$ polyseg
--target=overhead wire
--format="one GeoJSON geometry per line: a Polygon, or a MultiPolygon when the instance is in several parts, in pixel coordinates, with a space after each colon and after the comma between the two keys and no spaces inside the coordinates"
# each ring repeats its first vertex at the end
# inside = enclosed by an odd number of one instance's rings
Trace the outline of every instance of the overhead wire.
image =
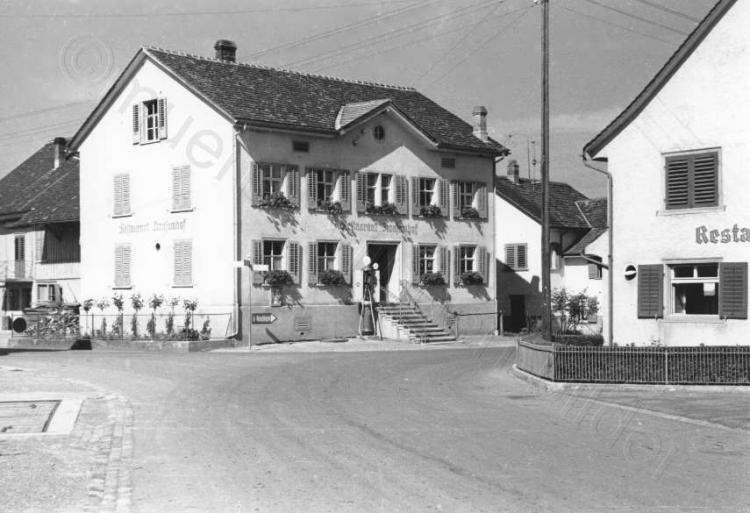
{"type": "Polygon", "coordinates": [[[643,17],[617,8],[603,3],[596,0],[583,0],[583,1],[617,13],[630,18],[635,19],[644,23],[659,27],[665,30],[685,36],[689,34],[682,30],[676,29],[665,24],[648,19],[643,17]]]}
{"type": "Polygon", "coordinates": [[[602,18],[583,12],[579,11],[563,5],[558,7],[577,15],[586,17],[617,28],[657,41],[673,46],[674,43],[665,39],[643,32],[638,31],[627,26],[616,23],[606,19],[602,18]]]}
{"type": "Polygon", "coordinates": [[[696,23],[700,23],[700,19],[690,16],[683,12],[673,9],[667,7],[648,0],[631,0],[649,6],[653,8],[696,23]]]}

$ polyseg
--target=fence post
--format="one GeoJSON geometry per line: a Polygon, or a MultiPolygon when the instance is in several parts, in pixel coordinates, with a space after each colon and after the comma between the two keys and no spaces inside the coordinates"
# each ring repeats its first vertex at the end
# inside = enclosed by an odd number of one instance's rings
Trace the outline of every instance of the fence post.
{"type": "Polygon", "coordinates": [[[664,380],[665,384],[669,384],[668,373],[669,366],[668,363],[668,348],[664,346],[664,380]]]}

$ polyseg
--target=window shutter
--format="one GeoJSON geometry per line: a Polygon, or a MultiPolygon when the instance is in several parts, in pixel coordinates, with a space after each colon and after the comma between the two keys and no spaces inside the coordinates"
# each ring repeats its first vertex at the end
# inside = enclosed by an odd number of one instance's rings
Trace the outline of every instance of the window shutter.
{"type": "Polygon", "coordinates": [[[688,208],[690,205],[689,200],[690,196],[689,173],[689,158],[686,156],[668,157],[666,160],[666,191],[667,195],[666,202],[666,208],[671,209],[688,208]]]}
{"type": "Polygon", "coordinates": [[[441,215],[444,217],[449,217],[450,192],[449,187],[449,182],[445,179],[438,179],[438,201],[438,205],[441,211],[441,215]]]}
{"type": "Polygon", "coordinates": [[[39,262],[43,261],[43,257],[45,236],[46,231],[43,229],[36,232],[35,237],[35,241],[36,245],[35,250],[36,254],[35,255],[35,261],[39,262]]]}
{"type": "Polygon", "coordinates": [[[166,98],[159,98],[157,101],[158,129],[158,139],[167,139],[167,103],[166,98]]]}
{"type": "Polygon", "coordinates": [[[192,240],[177,240],[174,244],[174,286],[190,286],[193,284],[192,277],[192,240]]]}
{"type": "Polygon", "coordinates": [[[718,153],[707,153],[709,154],[695,155],[692,159],[692,207],[701,207],[714,206],[718,205],[718,153]]]}
{"type": "Polygon", "coordinates": [[[287,198],[296,206],[299,207],[300,203],[300,181],[298,167],[288,165],[284,167],[284,172],[286,179],[287,198]]]}
{"type": "Polygon", "coordinates": [[[638,318],[663,318],[663,265],[659,264],[653,265],[638,265],[638,318]]]}
{"type": "Polygon", "coordinates": [[[252,187],[251,206],[258,206],[262,200],[262,187],[261,172],[259,166],[257,162],[252,162],[252,187]]]}
{"type": "Polygon", "coordinates": [[[348,170],[341,170],[338,175],[339,185],[339,199],[343,212],[347,213],[351,211],[351,187],[350,174],[348,170]]]}
{"type": "Polygon", "coordinates": [[[307,195],[308,209],[311,210],[317,210],[317,191],[316,170],[312,168],[306,168],[307,195]]]}
{"type": "Polygon", "coordinates": [[[483,276],[486,285],[488,281],[487,253],[486,248],[482,246],[478,246],[475,251],[476,271],[483,276]]]}
{"type": "Polygon", "coordinates": [[[185,210],[191,208],[191,171],[189,166],[173,167],[173,210],[185,210]]]}
{"type": "Polygon", "coordinates": [[[517,268],[515,260],[515,251],[513,245],[505,245],[505,262],[506,266],[512,269],[516,269],[517,268]]]}
{"type": "Polygon", "coordinates": [[[141,136],[140,134],[141,130],[140,119],[140,109],[141,105],[137,103],[132,106],[132,144],[139,144],[141,140],[141,136]]]}
{"type": "Polygon", "coordinates": [[[747,262],[730,263],[731,262],[722,262],[719,266],[719,275],[720,279],[719,288],[719,317],[729,319],[747,319],[748,295],[748,266],[747,262]]]}
{"type": "Polygon", "coordinates": [[[362,172],[357,172],[356,175],[356,209],[358,213],[364,213],[366,210],[366,181],[368,173],[362,172]]]}
{"type": "Polygon", "coordinates": [[[115,287],[129,287],[131,283],[130,267],[131,261],[131,248],[129,244],[123,244],[115,246],[115,287]]]}
{"type": "Polygon", "coordinates": [[[399,215],[408,215],[408,180],[406,176],[396,175],[395,180],[396,187],[395,194],[395,202],[399,215]]]}
{"type": "Polygon", "coordinates": [[[129,174],[120,174],[114,176],[114,215],[125,215],[130,213],[129,174]]]}
{"type": "MultiPolygon", "coordinates": [[[[252,260],[254,265],[259,265],[263,264],[263,240],[253,240],[252,243],[253,252],[252,255],[252,260]]],[[[263,275],[261,272],[253,270],[253,284],[257,285],[262,284],[263,280],[263,275]]]]}
{"type": "Polygon", "coordinates": [[[475,183],[474,186],[475,190],[474,191],[475,196],[477,196],[477,208],[479,215],[481,219],[488,219],[488,208],[487,187],[485,183],[475,183]]]}
{"type": "Polygon", "coordinates": [[[589,263],[588,266],[588,278],[591,280],[598,279],[598,265],[593,263],[589,263]]]}
{"type": "Polygon", "coordinates": [[[412,215],[419,215],[421,206],[419,200],[419,177],[411,177],[412,197],[412,215]]]}
{"type": "Polygon", "coordinates": [[[452,216],[454,220],[460,218],[461,214],[459,207],[458,200],[458,195],[459,187],[457,181],[452,181],[451,184],[452,192],[451,196],[453,216],[452,216]]]}
{"type": "Polygon", "coordinates": [[[345,278],[347,283],[351,285],[352,281],[353,263],[353,249],[351,245],[342,243],[341,246],[342,250],[341,271],[345,278]]]}
{"type": "Polygon", "coordinates": [[[302,250],[300,244],[291,241],[287,243],[287,253],[288,271],[292,276],[295,284],[301,284],[301,278],[302,256],[302,250]]]}
{"type": "Polygon", "coordinates": [[[123,214],[128,214],[131,212],[130,197],[130,178],[129,173],[121,176],[122,184],[122,202],[123,214]]]}
{"type": "Polygon", "coordinates": [[[419,265],[419,244],[412,244],[412,284],[418,284],[421,280],[419,265]]]}
{"type": "Polygon", "coordinates": [[[445,280],[446,284],[449,283],[449,271],[450,267],[449,256],[449,252],[448,247],[444,246],[439,246],[438,251],[438,263],[440,272],[445,280]]]}
{"type": "Polygon", "coordinates": [[[453,256],[453,263],[454,275],[453,277],[454,285],[460,285],[461,281],[460,262],[460,245],[455,245],[452,252],[453,256]]]}
{"type": "Polygon", "coordinates": [[[527,248],[527,244],[518,244],[517,247],[517,257],[516,261],[518,268],[524,270],[528,269],[527,248]]]}
{"type": "Polygon", "coordinates": [[[318,284],[318,254],[317,241],[312,243],[308,244],[308,284],[312,286],[318,284]]]}

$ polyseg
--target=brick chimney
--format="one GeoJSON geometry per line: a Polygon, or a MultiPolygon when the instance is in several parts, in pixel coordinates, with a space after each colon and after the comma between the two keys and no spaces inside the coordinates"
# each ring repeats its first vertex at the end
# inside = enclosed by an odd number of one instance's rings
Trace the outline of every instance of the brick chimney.
{"type": "Polygon", "coordinates": [[[220,39],[222,40],[217,40],[214,46],[215,52],[215,59],[227,62],[236,62],[236,54],[237,46],[235,42],[228,40],[220,39]]]}
{"type": "Polygon", "coordinates": [[[474,126],[473,131],[473,135],[486,143],[488,140],[488,136],[486,120],[487,118],[487,111],[486,107],[482,106],[475,106],[473,110],[474,126]]]}
{"type": "Polygon", "coordinates": [[[53,155],[54,159],[53,164],[53,169],[59,168],[65,158],[65,147],[67,143],[66,138],[62,137],[56,137],[53,141],[53,155]]]}
{"type": "Polygon", "coordinates": [[[518,184],[520,180],[519,175],[519,163],[515,160],[509,160],[507,168],[507,176],[514,184],[518,184]]]}

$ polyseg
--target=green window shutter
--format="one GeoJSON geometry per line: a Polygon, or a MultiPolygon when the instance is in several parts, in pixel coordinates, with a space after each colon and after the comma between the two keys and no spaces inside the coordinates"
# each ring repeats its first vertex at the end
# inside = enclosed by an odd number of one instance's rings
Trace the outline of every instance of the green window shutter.
{"type": "Polygon", "coordinates": [[[393,179],[395,182],[395,203],[397,210],[400,215],[408,215],[409,211],[408,210],[408,180],[406,176],[396,175],[393,179]]]}
{"type": "Polygon", "coordinates": [[[158,130],[158,135],[159,139],[167,139],[167,103],[166,98],[159,98],[157,101],[158,130]]]}
{"type": "Polygon", "coordinates": [[[729,319],[747,319],[748,301],[748,266],[747,262],[739,262],[735,263],[725,262],[721,262],[719,268],[719,275],[720,279],[719,288],[719,317],[729,319]]]}
{"type": "Polygon", "coordinates": [[[345,278],[347,283],[351,285],[352,281],[353,265],[353,249],[351,245],[342,243],[341,246],[342,250],[341,271],[345,278]]]}
{"type": "Polygon", "coordinates": [[[356,173],[356,209],[358,213],[364,213],[366,210],[366,182],[368,173],[360,171],[356,173]]]}
{"type": "Polygon", "coordinates": [[[291,241],[287,243],[287,258],[288,272],[291,274],[295,284],[301,284],[301,278],[302,256],[302,250],[300,244],[291,241]]]}
{"type": "Polygon", "coordinates": [[[638,318],[663,318],[663,293],[664,285],[662,264],[657,264],[653,265],[638,265],[638,289],[637,296],[638,306],[637,310],[638,318]]]}
{"type": "Polygon", "coordinates": [[[299,172],[296,166],[287,165],[283,167],[286,178],[287,198],[295,205],[299,208],[300,202],[300,187],[299,172]]]}
{"type": "Polygon", "coordinates": [[[308,209],[311,210],[317,210],[317,173],[316,169],[310,168],[306,168],[307,195],[308,209]]]}
{"type": "Polygon", "coordinates": [[[444,279],[446,284],[449,283],[450,275],[449,277],[450,272],[449,249],[445,246],[438,246],[438,259],[439,271],[442,275],[444,279]]]}
{"type": "Polygon", "coordinates": [[[174,244],[174,286],[190,286],[193,284],[192,273],[192,240],[177,240],[174,244]]]}
{"type": "Polygon", "coordinates": [[[318,282],[318,252],[317,241],[312,243],[308,244],[308,285],[315,286],[318,282]]]}
{"type": "Polygon", "coordinates": [[[718,205],[718,154],[714,152],[705,154],[695,155],[692,159],[692,192],[692,207],[705,207],[718,205]]]}
{"type": "Polygon", "coordinates": [[[419,265],[419,244],[412,244],[412,284],[418,284],[421,280],[419,265]]]}
{"type": "Polygon", "coordinates": [[[438,205],[441,211],[441,216],[448,217],[449,213],[450,196],[449,183],[446,179],[437,179],[438,194],[438,205]]]}
{"type": "Polygon", "coordinates": [[[488,219],[488,208],[487,187],[485,183],[474,183],[474,192],[477,197],[477,210],[481,219],[488,219]]]}
{"type": "Polygon", "coordinates": [[[689,158],[684,155],[679,157],[667,157],[666,162],[666,209],[673,209],[688,208],[690,204],[689,158]]]}
{"type": "Polygon", "coordinates": [[[338,172],[339,190],[339,199],[343,212],[347,213],[351,211],[351,187],[350,174],[348,170],[342,170],[338,172]]]}
{"type": "Polygon", "coordinates": [[[252,181],[252,187],[251,206],[258,206],[262,200],[263,195],[262,190],[262,185],[261,172],[259,166],[257,162],[253,162],[251,167],[252,181]]]}
{"type": "Polygon", "coordinates": [[[141,136],[140,111],[141,105],[139,103],[132,105],[132,144],[139,144],[141,140],[141,136]]]}

